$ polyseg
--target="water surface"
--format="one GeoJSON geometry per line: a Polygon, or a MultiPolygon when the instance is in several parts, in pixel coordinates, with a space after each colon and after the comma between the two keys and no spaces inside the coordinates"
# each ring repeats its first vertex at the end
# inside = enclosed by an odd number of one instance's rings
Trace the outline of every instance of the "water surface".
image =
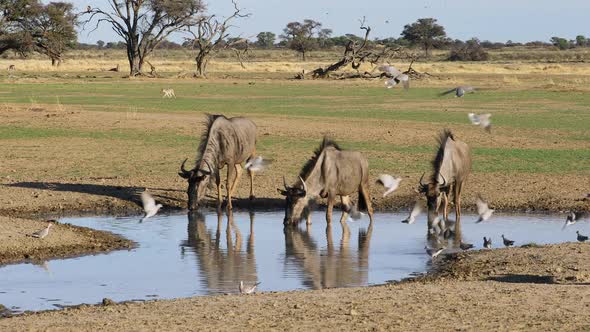
{"type": "MultiPolygon", "coordinates": [[[[413,225],[399,223],[407,214],[378,213],[371,228],[367,218],[342,225],[337,221],[327,228],[323,212],[313,213],[313,225],[308,229],[304,223],[297,227],[284,228],[282,222],[283,212],[235,212],[232,217],[214,212],[204,212],[190,215],[157,216],[139,224],[139,217],[107,217],[63,218],[60,222],[114,232],[137,242],[138,248],[98,255],[0,267],[0,303],[16,311],[52,309],[83,303],[96,303],[107,297],[116,301],[131,300],[164,299],[224,293],[236,293],[239,281],[247,283],[262,282],[258,289],[265,291],[361,286],[383,283],[426,271],[431,263],[424,250],[425,245],[437,245],[427,239],[425,216],[413,225]]],[[[483,236],[492,236],[495,248],[501,245],[501,233],[518,244],[533,242],[540,244],[574,241],[580,225],[575,225],[561,232],[562,216],[520,215],[498,215],[487,222],[475,224],[476,216],[464,214],[460,234],[444,243],[450,247],[462,241],[472,243],[481,248],[483,236]]],[[[60,236],[56,231],[49,236],[60,236]]]]}

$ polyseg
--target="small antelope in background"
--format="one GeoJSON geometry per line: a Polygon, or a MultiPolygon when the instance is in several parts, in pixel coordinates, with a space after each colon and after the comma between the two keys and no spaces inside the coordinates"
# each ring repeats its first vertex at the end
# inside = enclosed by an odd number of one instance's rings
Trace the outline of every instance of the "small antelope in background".
{"type": "Polygon", "coordinates": [[[8,67],[8,71],[15,71],[16,69],[15,65],[11,65],[8,67]]]}
{"type": "Polygon", "coordinates": [[[175,94],[174,89],[170,88],[166,89],[162,89],[161,91],[163,94],[162,98],[176,98],[175,94]]]}

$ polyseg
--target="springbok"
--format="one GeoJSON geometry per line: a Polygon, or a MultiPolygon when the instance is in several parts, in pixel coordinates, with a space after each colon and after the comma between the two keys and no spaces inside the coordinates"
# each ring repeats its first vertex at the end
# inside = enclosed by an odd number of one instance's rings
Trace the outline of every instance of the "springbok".
{"type": "Polygon", "coordinates": [[[166,89],[162,89],[161,91],[163,94],[162,98],[176,98],[175,94],[174,89],[170,88],[166,89]]]}

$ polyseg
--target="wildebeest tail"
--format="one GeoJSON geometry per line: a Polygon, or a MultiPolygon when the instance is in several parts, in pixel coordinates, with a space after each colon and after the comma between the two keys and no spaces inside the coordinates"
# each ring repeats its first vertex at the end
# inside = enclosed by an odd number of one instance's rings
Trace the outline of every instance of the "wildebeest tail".
{"type": "Polygon", "coordinates": [[[363,193],[363,189],[362,188],[359,190],[358,197],[358,209],[359,211],[363,210],[367,212],[368,208],[367,202],[365,198],[365,193],[363,193]]]}

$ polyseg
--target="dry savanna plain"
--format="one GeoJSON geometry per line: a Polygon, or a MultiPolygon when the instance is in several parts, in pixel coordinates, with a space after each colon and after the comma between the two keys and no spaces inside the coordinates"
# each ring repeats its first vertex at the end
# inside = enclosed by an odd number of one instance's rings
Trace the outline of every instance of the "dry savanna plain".
{"type": "MultiPolygon", "coordinates": [[[[295,182],[297,172],[326,134],[347,149],[360,151],[369,158],[371,182],[382,172],[402,176],[401,188],[383,200],[380,188],[372,184],[371,197],[377,210],[406,210],[411,207],[420,175],[429,171],[438,132],[447,127],[473,149],[473,170],[464,191],[463,208],[474,211],[476,194],[481,194],[499,211],[560,212],[590,209],[590,100],[590,64],[583,61],[500,60],[500,52],[484,63],[418,62],[412,68],[432,75],[412,82],[409,90],[385,88],[381,79],[317,80],[293,80],[295,73],[334,61],[326,54],[303,62],[287,56],[248,59],[244,68],[224,57],[212,62],[208,79],[178,78],[193,68],[189,57],[159,55],[152,60],[161,78],[126,78],[125,73],[105,71],[119,62],[125,68],[123,54],[75,54],[57,69],[41,59],[0,59],[0,69],[15,63],[17,70],[0,74],[0,264],[77,255],[133,247],[133,243],[112,234],[57,223],[56,229],[65,235],[40,242],[25,235],[42,227],[45,216],[140,213],[139,193],[147,188],[167,211],[186,208],[186,181],[176,175],[184,158],[194,161],[205,113],[250,117],[258,126],[257,153],[273,162],[269,168],[255,177],[255,202],[248,202],[249,185],[245,178],[238,184],[235,208],[276,209],[284,204],[276,189],[282,186],[282,177],[295,182]],[[468,121],[469,112],[493,114],[491,135],[468,121]],[[438,94],[463,83],[479,88],[462,99],[438,94]],[[173,88],[177,98],[161,98],[163,88],[173,88]]],[[[340,329],[377,330],[590,330],[590,245],[570,243],[550,246],[476,251],[443,257],[428,275],[399,283],[373,287],[257,294],[252,296],[223,296],[71,308],[54,312],[30,313],[0,320],[0,330],[233,330],[237,329],[292,330],[340,329]]],[[[214,191],[209,191],[208,201],[213,203],[214,191]]],[[[403,68],[408,64],[391,62],[403,68]]]]}

